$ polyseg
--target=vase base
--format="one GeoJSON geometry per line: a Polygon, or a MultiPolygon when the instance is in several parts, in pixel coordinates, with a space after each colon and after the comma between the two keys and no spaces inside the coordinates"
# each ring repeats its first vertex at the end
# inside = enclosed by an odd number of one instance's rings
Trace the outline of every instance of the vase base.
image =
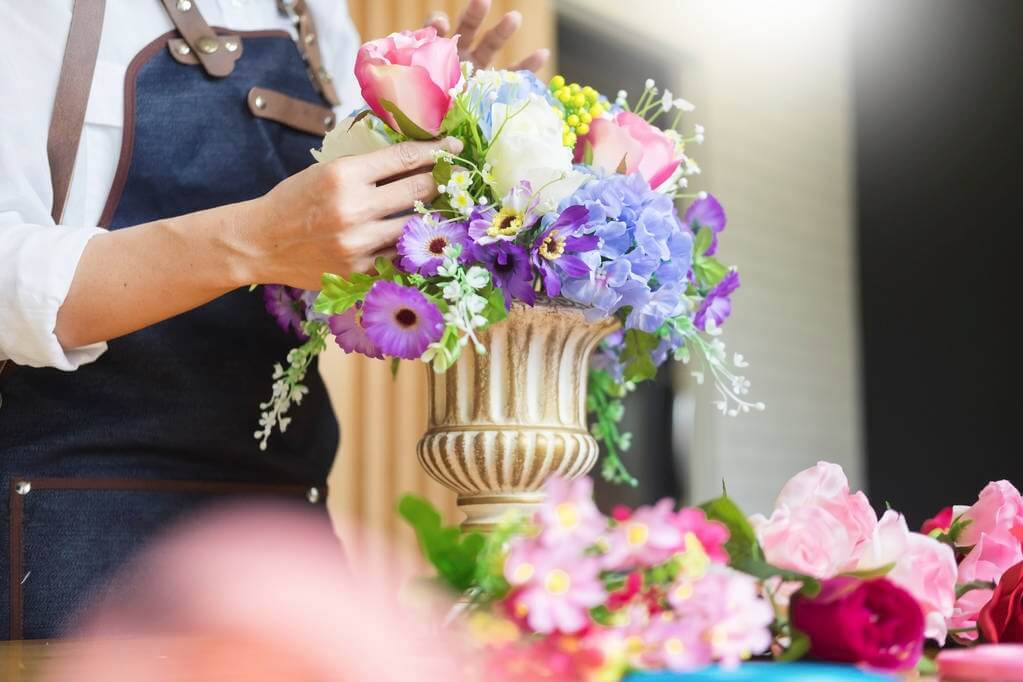
{"type": "Polygon", "coordinates": [[[467,516],[461,525],[462,532],[489,533],[500,523],[516,513],[528,519],[536,507],[543,502],[545,495],[540,492],[510,492],[468,496],[462,495],[458,496],[458,508],[467,516]]]}

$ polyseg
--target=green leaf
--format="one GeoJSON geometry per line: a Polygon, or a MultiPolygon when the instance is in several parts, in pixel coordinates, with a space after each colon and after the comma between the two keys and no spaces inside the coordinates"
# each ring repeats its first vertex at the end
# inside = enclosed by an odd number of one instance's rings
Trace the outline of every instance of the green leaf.
{"type": "Polygon", "coordinates": [[[588,138],[584,143],[582,163],[588,166],[593,164],[593,146],[590,140],[588,138]]]}
{"type": "Polygon", "coordinates": [[[789,647],[774,659],[779,662],[791,662],[796,661],[802,658],[809,652],[811,643],[809,638],[806,634],[799,630],[794,628],[790,628],[790,634],[791,642],[789,647]]]}
{"type": "Polygon", "coordinates": [[[452,165],[450,162],[443,160],[439,160],[435,165],[432,172],[433,179],[437,185],[445,185],[449,183],[452,172],[452,165]]]}
{"type": "Polygon", "coordinates": [[[931,677],[938,675],[938,667],[935,659],[925,654],[919,660],[916,667],[917,672],[920,676],[931,677]]]}
{"type": "Polygon", "coordinates": [[[438,511],[425,499],[411,495],[405,495],[400,500],[398,509],[400,514],[414,529],[421,548],[442,579],[456,591],[463,592],[473,586],[477,568],[477,560],[485,541],[482,535],[472,533],[462,536],[458,527],[443,525],[438,511]]]}
{"type": "Polygon", "coordinates": [[[693,270],[699,281],[704,287],[708,288],[712,287],[721,281],[728,272],[728,268],[713,257],[701,256],[695,256],[693,264],[693,270]]]}
{"type": "Polygon", "coordinates": [[[410,119],[392,102],[385,99],[381,99],[380,104],[385,110],[392,114],[398,126],[400,132],[408,138],[416,140],[429,140],[436,139],[437,136],[427,132],[420,127],[410,119]]]}
{"type": "Polygon", "coordinates": [[[463,108],[456,106],[452,106],[448,111],[443,120],[441,126],[441,133],[445,135],[450,134],[460,126],[468,121],[466,113],[463,108]]]}
{"type": "Polygon", "coordinates": [[[652,360],[651,355],[660,342],[658,336],[635,329],[629,329],[625,335],[625,345],[619,358],[625,367],[623,377],[625,381],[636,382],[652,379],[656,376],[657,369],[652,360]]]}
{"type": "Polygon", "coordinates": [[[348,128],[348,132],[358,123],[367,116],[373,112],[368,109],[362,111],[353,117],[352,121],[348,128]]]}
{"type": "Polygon", "coordinates": [[[349,280],[337,275],[329,273],[324,273],[321,278],[321,290],[314,304],[314,310],[322,314],[330,315],[339,314],[351,307],[357,302],[363,300],[377,278],[361,273],[353,274],[349,280]]]}
{"type": "Polygon", "coordinates": [[[381,256],[375,258],[374,267],[378,275],[378,279],[382,279],[404,284],[404,279],[402,274],[395,267],[391,259],[381,256]]]}
{"type": "Polygon", "coordinates": [[[697,232],[693,246],[693,250],[694,254],[702,256],[710,246],[713,240],[713,232],[710,228],[703,227],[697,232]]]}
{"type": "Polygon", "coordinates": [[[992,581],[974,581],[962,584],[956,586],[956,598],[959,598],[971,591],[982,589],[991,590],[995,589],[996,583],[992,581]]]}
{"type": "Polygon", "coordinates": [[[628,173],[627,158],[627,154],[621,158],[616,170],[616,173],[624,175],[628,173]]]}
{"type": "Polygon", "coordinates": [[[501,289],[495,286],[491,283],[481,294],[487,299],[487,306],[483,314],[491,324],[495,324],[506,319],[508,315],[504,294],[501,289]]]}
{"type": "Polygon", "coordinates": [[[392,379],[396,379],[400,368],[401,359],[397,357],[391,358],[390,367],[392,379]]]}
{"type": "Polygon", "coordinates": [[[877,568],[845,572],[841,574],[842,576],[856,578],[860,580],[869,580],[884,577],[894,569],[896,565],[894,561],[877,568]]]}

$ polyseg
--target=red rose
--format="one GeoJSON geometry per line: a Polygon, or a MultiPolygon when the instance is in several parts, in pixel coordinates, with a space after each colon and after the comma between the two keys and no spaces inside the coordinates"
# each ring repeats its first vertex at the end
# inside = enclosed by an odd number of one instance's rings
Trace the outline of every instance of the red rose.
{"type": "Polygon", "coordinates": [[[860,663],[876,669],[899,670],[913,668],[923,651],[925,620],[921,608],[910,594],[886,579],[861,580],[850,577],[839,577],[824,582],[817,598],[794,597],[791,603],[790,614],[792,625],[809,637],[811,644],[810,655],[823,660],[847,663],[860,663]]]}
{"type": "Polygon", "coordinates": [[[1003,574],[996,587],[991,598],[981,611],[977,621],[979,631],[989,643],[1023,643],[1023,561],[1012,567],[1003,574]]]}
{"type": "Polygon", "coordinates": [[[953,511],[952,507],[945,507],[933,517],[924,522],[920,532],[926,535],[931,533],[934,530],[939,530],[943,532],[947,531],[951,527],[953,520],[953,511]]]}

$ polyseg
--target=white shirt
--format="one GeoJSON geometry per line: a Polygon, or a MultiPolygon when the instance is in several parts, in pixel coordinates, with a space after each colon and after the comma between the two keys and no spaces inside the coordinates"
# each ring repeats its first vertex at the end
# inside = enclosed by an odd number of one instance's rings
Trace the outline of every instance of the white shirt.
{"type": "MultiPolygon", "coordinates": [[[[105,342],[75,349],[63,349],[54,334],[57,313],[66,297],[79,260],[88,240],[103,230],[96,228],[116,171],[122,141],[124,82],[127,65],[144,46],[174,27],[159,0],[109,0],[84,127],[62,225],[56,226],[51,218],[52,188],[46,149],[48,130],[71,16],[72,0],[33,0],[29,2],[5,2],[0,27],[0,93],[5,103],[0,109],[0,360],[9,359],[19,364],[72,370],[99,357],[106,349],[105,342]]],[[[317,27],[318,41],[325,65],[332,76],[341,102],[338,113],[348,113],[362,101],[352,72],[359,41],[344,0],[306,0],[317,27]]],[[[293,31],[290,21],[279,14],[275,0],[196,0],[207,24],[238,30],[283,29],[293,31]]]]}

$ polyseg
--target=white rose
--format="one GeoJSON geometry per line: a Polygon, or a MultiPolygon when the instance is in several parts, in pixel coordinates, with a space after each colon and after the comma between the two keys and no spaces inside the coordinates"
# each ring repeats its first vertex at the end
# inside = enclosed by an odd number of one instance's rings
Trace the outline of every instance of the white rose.
{"type": "Polygon", "coordinates": [[[501,198],[522,181],[528,181],[535,192],[540,190],[541,202],[550,210],[579,187],[586,176],[572,169],[572,151],[562,144],[563,122],[548,102],[537,95],[530,95],[529,101],[510,104],[494,103],[492,110],[492,125],[496,135],[489,148],[486,159],[492,166],[496,192],[501,198]]]}
{"type": "Polygon", "coordinates": [[[352,126],[355,116],[349,116],[337,123],[333,129],[328,132],[324,138],[322,148],[318,150],[314,149],[310,151],[318,162],[325,162],[346,156],[368,153],[391,145],[392,141],[382,132],[374,128],[371,120],[373,116],[365,116],[352,126]]]}

